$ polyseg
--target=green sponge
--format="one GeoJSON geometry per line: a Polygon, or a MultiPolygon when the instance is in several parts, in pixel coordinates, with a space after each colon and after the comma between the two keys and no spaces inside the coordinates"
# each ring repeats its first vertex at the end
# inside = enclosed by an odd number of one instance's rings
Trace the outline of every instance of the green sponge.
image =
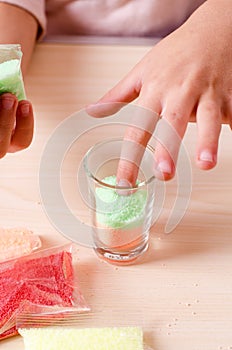
{"type": "Polygon", "coordinates": [[[2,94],[8,92],[14,94],[15,94],[19,101],[25,99],[25,93],[23,81],[21,71],[20,64],[20,60],[18,59],[10,59],[10,60],[0,63],[0,94],[2,94]]]}
{"type": "Polygon", "coordinates": [[[25,350],[92,350],[143,350],[143,335],[141,327],[122,327],[84,328],[48,327],[42,328],[18,329],[19,333],[23,336],[24,340],[25,350]]]}
{"type": "MultiPolygon", "coordinates": [[[[144,212],[146,204],[147,194],[146,190],[140,189],[131,194],[125,195],[121,195],[116,189],[108,187],[97,187],[96,190],[96,218],[98,223],[111,228],[121,228],[127,226],[131,227],[136,226],[143,220],[144,212]]],[[[116,176],[115,175],[104,178],[101,182],[114,186],[116,185],[116,176]]]]}

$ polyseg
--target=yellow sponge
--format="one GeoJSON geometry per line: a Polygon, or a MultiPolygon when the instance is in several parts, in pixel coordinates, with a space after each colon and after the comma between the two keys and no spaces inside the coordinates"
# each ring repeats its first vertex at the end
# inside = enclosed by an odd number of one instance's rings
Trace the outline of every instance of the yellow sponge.
{"type": "Polygon", "coordinates": [[[18,330],[24,339],[25,350],[100,350],[143,350],[143,333],[141,327],[114,327],[92,328],[84,328],[48,327],[42,328],[22,328],[18,330]]]}

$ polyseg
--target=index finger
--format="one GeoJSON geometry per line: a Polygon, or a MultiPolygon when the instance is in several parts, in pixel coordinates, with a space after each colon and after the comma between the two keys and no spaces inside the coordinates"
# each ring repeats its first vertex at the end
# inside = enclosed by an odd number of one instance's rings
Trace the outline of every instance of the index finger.
{"type": "Polygon", "coordinates": [[[11,144],[9,150],[9,152],[15,152],[23,149],[28,147],[32,141],[34,125],[33,111],[32,106],[30,102],[25,100],[23,100],[19,102],[18,108],[16,114],[16,124],[14,132],[11,138],[11,144]]]}
{"type": "Polygon", "coordinates": [[[127,127],[124,135],[121,153],[117,171],[117,184],[120,186],[135,186],[138,175],[141,162],[147,145],[154,131],[158,121],[160,117],[157,113],[142,107],[138,105],[135,109],[135,113],[132,118],[129,126],[127,127]]]}

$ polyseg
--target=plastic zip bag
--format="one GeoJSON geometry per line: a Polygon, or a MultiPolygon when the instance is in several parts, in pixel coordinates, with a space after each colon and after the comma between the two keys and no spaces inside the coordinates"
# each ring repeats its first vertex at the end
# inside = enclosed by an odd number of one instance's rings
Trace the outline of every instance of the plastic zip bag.
{"type": "Polygon", "coordinates": [[[21,69],[21,65],[22,55],[21,46],[18,44],[1,44],[0,47],[0,94],[7,93],[15,94],[19,101],[25,99],[25,91],[24,86],[21,69]]]}
{"type": "Polygon", "coordinates": [[[74,268],[75,259],[77,252],[74,244],[68,244],[68,245],[42,250],[20,258],[11,260],[0,264],[0,339],[17,334],[16,323],[16,319],[18,314],[23,312],[32,313],[36,310],[37,313],[46,317],[57,317],[66,318],[66,312],[72,312],[73,315],[90,310],[81,292],[76,272],[74,268]]]}
{"type": "Polygon", "coordinates": [[[31,231],[27,229],[23,228],[0,228],[0,262],[19,257],[23,255],[29,254],[37,249],[41,247],[41,241],[38,235],[36,235],[31,231]]]}

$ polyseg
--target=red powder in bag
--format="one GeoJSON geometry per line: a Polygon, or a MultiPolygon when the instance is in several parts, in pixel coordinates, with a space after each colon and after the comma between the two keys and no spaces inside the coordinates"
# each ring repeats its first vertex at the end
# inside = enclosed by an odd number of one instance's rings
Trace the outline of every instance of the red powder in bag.
{"type": "Polygon", "coordinates": [[[72,256],[71,252],[64,250],[54,254],[47,255],[48,249],[45,256],[37,256],[44,253],[41,252],[32,254],[26,257],[10,261],[5,264],[0,264],[0,339],[16,334],[15,322],[17,313],[22,310],[24,303],[28,302],[38,306],[57,306],[61,310],[66,307],[79,307],[84,309],[86,306],[82,294],[77,292],[72,260],[72,256]]]}
{"type": "Polygon", "coordinates": [[[16,326],[13,327],[1,334],[0,335],[0,340],[8,338],[14,336],[18,334],[18,332],[16,328],[16,326]]]}

